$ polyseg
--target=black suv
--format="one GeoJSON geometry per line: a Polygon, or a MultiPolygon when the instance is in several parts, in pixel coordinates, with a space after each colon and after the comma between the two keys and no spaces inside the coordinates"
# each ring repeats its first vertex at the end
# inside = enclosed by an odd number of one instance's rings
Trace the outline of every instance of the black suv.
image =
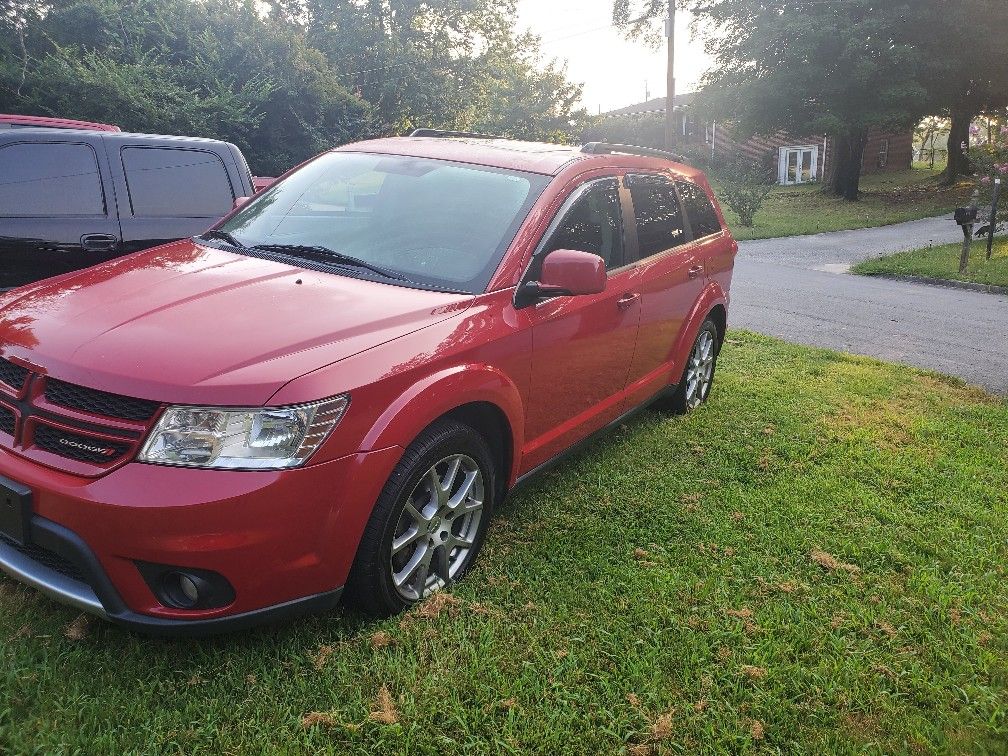
{"type": "Polygon", "coordinates": [[[252,178],[244,156],[234,144],[198,138],[59,129],[18,129],[0,131],[0,290],[94,265],[112,258],[203,232],[233,208],[236,198],[253,195],[252,178]]]}

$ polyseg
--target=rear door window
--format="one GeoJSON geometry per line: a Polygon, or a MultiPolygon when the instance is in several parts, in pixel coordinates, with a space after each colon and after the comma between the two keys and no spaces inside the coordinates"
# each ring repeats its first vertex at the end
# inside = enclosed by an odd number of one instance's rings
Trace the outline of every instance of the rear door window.
{"type": "Polygon", "coordinates": [[[689,182],[676,182],[690,221],[694,238],[701,238],[723,231],[716,212],[706,192],[698,186],[689,182]]]}
{"type": "Polygon", "coordinates": [[[217,218],[229,212],[233,208],[234,192],[223,161],[214,153],[200,150],[140,147],[127,147],[122,149],[122,156],[133,217],[174,217],[217,218]]]}
{"type": "Polygon", "coordinates": [[[682,210],[671,181],[663,176],[651,175],[632,175],[627,178],[636,219],[639,255],[643,259],[663,252],[685,243],[686,237],[682,210]]]}
{"type": "Polygon", "coordinates": [[[105,216],[105,203],[96,155],[91,146],[85,144],[47,143],[14,143],[0,148],[0,217],[83,217],[105,216]]]}

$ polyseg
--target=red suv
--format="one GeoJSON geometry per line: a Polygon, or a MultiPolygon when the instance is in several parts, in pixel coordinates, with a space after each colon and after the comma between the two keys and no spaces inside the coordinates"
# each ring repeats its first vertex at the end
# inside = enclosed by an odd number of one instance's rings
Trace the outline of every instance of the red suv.
{"type": "Polygon", "coordinates": [[[654,151],[597,143],[576,148],[436,131],[349,145],[314,158],[204,234],[8,292],[0,300],[0,568],[62,601],[126,625],[154,632],[209,632],[334,605],[342,595],[373,615],[394,614],[463,576],[484,540],[494,508],[515,486],[593,435],[658,398],[684,412],[706,401],[724,334],[735,245],[703,174],[654,151]]]}

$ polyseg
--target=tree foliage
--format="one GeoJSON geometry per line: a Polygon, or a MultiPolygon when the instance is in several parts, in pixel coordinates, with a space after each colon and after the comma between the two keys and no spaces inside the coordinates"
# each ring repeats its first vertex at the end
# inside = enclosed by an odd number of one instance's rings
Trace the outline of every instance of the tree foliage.
{"type": "Polygon", "coordinates": [[[661,113],[636,113],[624,115],[600,118],[586,128],[581,136],[584,142],[597,141],[633,145],[662,149],[665,147],[665,119],[661,113]]]}
{"type": "MultiPolygon", "coordinates": [[[[782,129],[798,135],[829,133],[834,137],[836,157],[827,188],[852,200],[857,197],[866,134],[869,129],[910,129],[926,114],[951,117],[949,174],[953,177],[967,168],[958,146],[965,140],[970,122],[977,114],[1008,105],[1008,57],[1003,54],[1003,34],[1008,25],[1008,3],[1003,0],[748,0],[686,0],[694,16],[694,29],[701,33],[716,64],[703,80],[700,102],[710,116],[735,123],[739,133],[771,134],[782,129]]],[[[614,0],[614,20],[632,36],[647,36],[668,10],[666,0],[614,0]]]]}
{"type": "Polygon", "coordinates": [[[818,0],[708,0],[693,9],[709,28],[708,47],[716,66],[703,78],[707,108],[723,120],[734,119],[742,132],[773,133],[781,128],[797,135],[829,133],[835,139],[833,170],[826,183],[832,191],[849,199],[857,200],[864,149],[869,129],[910,129],[924,115],[927,94],[920,77],[924,70],[922,53],[901,30],[915,3],[897,0],[882,4],[871,0],[848,0],[824,3],[818,0]]]}
{"type": "Polygon", "coordinates": [[[258,173],[278,173],[328,147],[360,138],[406,132],[416,127],[485,128],[529,138],[575,134],[587,115],[576,107],[581,91],[556,64],[542,65],[536,37],[514,35],[514,0],[134,0],[0,0],[0,112],[17,112],[113,122],[128,130],[210,136],[237,143],[258,173]]]}
{"type": "Polygon", "coordinates": [[[963,144],[968,142],[970,125],[978,115],[1002,110],[1008,106],[1008,57],[1004,53],[1004,35],[1008,25],[1008,3],[1003,0],[922,0],[908,23],[907,31],[922,52],[927,73],[923,79],[927,94],[927,113],[949,117],[949,159],[943,179],[946,184],[952,183],[960,176],[970,171],[970,165],[963,144]]]}

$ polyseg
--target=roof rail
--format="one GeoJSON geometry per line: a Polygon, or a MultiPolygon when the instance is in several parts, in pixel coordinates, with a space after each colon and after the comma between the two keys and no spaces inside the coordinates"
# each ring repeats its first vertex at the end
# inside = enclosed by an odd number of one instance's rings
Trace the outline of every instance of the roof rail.
{"type": "Polygon", "coordinates": [[[454,138],[487,139],[507,139],[507,137],[496,135],[485,134],[472,132],[444,130],[434,129],[423,128],[415,130],[408,135],[412,137],[454,138]]]}
{"type": "Polygon", "coordinates": [[[687,163],[685,156],[658,149],[628,145],[599,142],[589,142],[582,146],[581,151],[585,154],[603,155],[616,154],[624,154],[660,158],[680,163],[687,163]]]}

